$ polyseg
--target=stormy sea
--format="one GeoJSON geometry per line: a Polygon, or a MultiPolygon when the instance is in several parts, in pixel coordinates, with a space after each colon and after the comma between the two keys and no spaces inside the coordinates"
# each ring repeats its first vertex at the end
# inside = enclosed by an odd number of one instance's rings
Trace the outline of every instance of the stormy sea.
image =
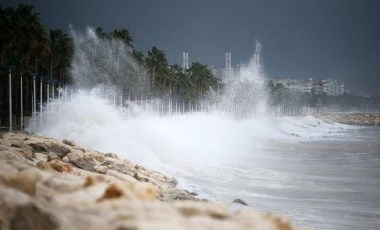
{"type": "Polygon", "coordinates": [[[251,60],[242,66],[241,79],[255,82],[255,87],[242,94],[235,84],[225,90],[226,94],[195,105],[166,99],[141,97],[134,100],[126,95],[122,96],[115,88],[97,84],[99,80],[108,76],[96,68],[100,64],[92,65],[90,60],[93,54],[99,61],[107,62],[107,71],[123,71],[119,68],[124,62],[133,67],[128,57],[120,57],[114,61],[100,55],[113,56],[105,51],[118,45],[117,42],[104,44],[95,35],[90,28],[86,34],[74,34],[75,50],[72,74],[79,84],[71,89],[62,89],[60,98],[46,105],[44,111],[28,127],[29,131],[49,137],[73,140],[83,146],[105,152],[112,152],[137,163],[158,170],[174,177],[178,180],[180,188],[196,193],[201,198],[229,204],[234,208],[253,208],[257,210],[272,211],[289,216],[298,224],[315,229],[380,229],[380,127],[353,126],[324,121],[314,117],[304,109],[296,113],[277,113],[267,106],[265,91],[262,86],[265,77],[260,66],[260,45],[256,44],[256,50],[251,60]],[[253,98],[254,103],[249,105],[250,109],[241,109],[228,101],[232,97],[253,98]],[[238,198],[246,202],[248,206],[232,204],[233,200],[238,198]]]}

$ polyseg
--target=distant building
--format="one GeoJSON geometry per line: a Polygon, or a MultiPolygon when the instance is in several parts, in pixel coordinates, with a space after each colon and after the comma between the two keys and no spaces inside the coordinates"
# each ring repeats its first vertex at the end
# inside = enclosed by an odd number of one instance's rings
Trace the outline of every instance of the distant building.
{"type": "Polygon", "coordinates": [[[306,80],[285,79],[272,79],[273,83],[276,84],[281,84],[286,88],[290,89],[291,90],[299,91],[303,93],[311,93],[313,88],[313,81],[311,77],[310,79],[306,80]]]}
{"type": "Polygon", "coordinates": [[[344,83],[336,80],[330,79],[325,79],[327,80],[322,80],[323,88],[323,93],[324,91],[327,95],[334,96],[342,95],[344,92],[344,83]]]}
{"type": "MultiPolygon", "coordinates": [[[[316,81],[311,78],[305,80],[287,79],[270,79],[275,84],[281,84],[285,87],[291,90],[298,91],[304,93],[309,93],[320,94],[325,93],[330,96],[336,96],[341,95],[345,92],[344,87],[344,83],[333,79],[316,80],[316,81]]],[[[211,67],[211,71],[215,78],[217,78],[220,82],[227,83],[241,80],[243,79],[239,79],[241,66],[237,65],[233,66],[231,59],[231,52],[229,48],[227,48],[225,54],[225,66],[221,68],[211,67]]],[[[188,54],[186,49],[183,54],[183,64],[184,68],[188,67],[188,54]]]]}
{"type": "Polygon", "coordinates": [[[236,80],[239,75],[240,70],[240,66],[237,65],[227,69],[225,67],[219,68],[218,68],[211,66],[211,71],[214,76],[214,77],[218,79],[224,83],[230,82],[236,80]]]}
{"type": "Polygon", "coordinates": [[[307,80],[284,79],[272,79],[273,83],[277,84],[281,84],[288,89],[298,91],[304,93],[311,93],[320,94],[325,93],[330,96],[335,96],[342,95],[344,92],[344,83],[336,80],[330,79],[320,80],[314,81],[311,77],[307,80]]]}
{"type": "Polygon", "coordinates": [[[189,58],[188,53],[186,48],[184,48],[182,55],[183,61],[182,68],[185,70],[189,69],[189,58]]]}
{"type": "Polygon", "coordinates": [[[293,90],[300,91],[301,86],[300,82],[301,84],[300,80],[286,79],[282,79],[280,80],[274,80],[276,81],[271,80],[275,83],[279,83],[283,85],[287,88],[293,90]]]}
{"type": "Polygon", "coordinates": [[[313,81],[312,84],[312,89],[314,94],[322,94],[323,92],[323,86],[324,88],[322,80],[317,80],[319,81],[313,81]]]}
{"type": "Polygon", "coordinates": [[[211,67],[211,70],[214,76],[215,77],[221,81],[225,83],[235,81],[238,76],[239,76],[240,72],[240,66],[238,65],[233,66],[232,64],[231,57],[231,52],[229,48],[227,48],[225,54],[225,66],[221,68],[211,67]]]}

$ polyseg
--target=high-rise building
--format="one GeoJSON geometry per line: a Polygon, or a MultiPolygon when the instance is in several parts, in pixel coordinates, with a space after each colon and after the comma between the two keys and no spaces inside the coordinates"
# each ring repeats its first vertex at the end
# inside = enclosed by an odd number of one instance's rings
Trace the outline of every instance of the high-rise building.
{"type": "Polygon", "coordinates": [[[225,83],[234,81],[239,79],[235,78],[240,75],[240,66],[238,65],[233,66],[232,63],[231,52],[230,48],[227,48],[225,52],[225,62],[224,67],[219,67],[221,68],[216,67],[212,67],[210,68],[215,78],[216,78],[220,81],[225,83]]]}
{"type": "Polygon", "coordinates": [[[229,82],[227,81],[231,81],[233,78],[233,76],[234,72],[232,68],[231,55],[231,51],[229,47],[226,49],[225,56],[225,61],[224,74],[223,80],[229,82]]]}
{"type": "Polygon", "coordinates": [[[188,55],[187,48],[184,48],[182,55],[183,59],[183,64],[182,66],[184,70],[190,69],[189,68],[189,60],[188,55]]]}

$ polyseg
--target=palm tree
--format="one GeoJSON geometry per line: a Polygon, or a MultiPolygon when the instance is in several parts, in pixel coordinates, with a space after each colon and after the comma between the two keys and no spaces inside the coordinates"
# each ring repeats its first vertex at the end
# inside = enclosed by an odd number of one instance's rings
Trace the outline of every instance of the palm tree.
{"type": "Polygon", "coordinates": [[[196,88],[191,78],[191,72],[188,70],[184,70],[180,65],[176,64],[171,66],[170,70],[172,71],[173,75],[170,76],[170,83],[173,87],[172,86],[174,94],[175,93],[181,98],[188,101],[194,100],[196,95],[196,88]]]}
{"type": "MultiPolygon", "coordinates": [[[[26,30],[23,30],[23,34],[22,36],[25,41],[25,48],[26,54],[22,64],[24,65],[28,65],[29,63],[31,54],[37,52],[38,45],[39,41],[43,40],[47,38],[46,34],[46,30],[45,28],[41,23],[39,18],[39,14],[35,13],[33,13],[33,6],[27,5],[20,5],[18,9],[15,11],[22,17],[20,18],[24,17],[25,18],[23,19],[28,21],[28,23],[23,25],[27,25],[27,26],[26,30]]],[[[26,22],[21,19],[21,23],[22,23],[26,22]]]]}
{"type": "Polygon", "coordinates": [[[65,82],[65,69],[70,66],[71,59],[73,52],[73,44],[71,38],[67,37],[69,36],[60,29],[55,29],[50,31],[50,51],[49,66],[50,66],[49,70],[49,74],[52,78],[53,75],[58,75],[60,81],[65,82]]]}
{"type": "Polygon", "coordinates": [[[134,49],[132,53],[133,58],[134,58],[141,67],[144,67],[145,65],[145,58],[143,53],[138,51],[134,49]]]}
{"type": "Polygon", "coordinates": [[[170,71],[168,76],[169,86],[169,87],[172,92],[179,93],[179,86],[181,78],[185,77],[184,76],[183,69],[180,65],[176,64],[170,66],[170,71]]]}
{"type": "MultiPolygon", "coordinates": [[[[45,27],[41,24],[38,13],[33,12],[33,6],[21,4],[16,8],[0,8],[0,29],[2,32],[0,35],[0,65],[15,65],[17,70],[30,70],[37,66],[36,61],[37,53],[41,53],[40,46],[47,38],[45,27]]],[[[5,81],[0,81],[0,101],[6,101],[7,94],[4,98],[3,92],[5,92],[5,81]]],[[[19,78],[15,77],[14,80],[13,89],[16,93],[19,89],[19,78]]],[[[17,103],[19,94],[15,94],[14,97],[13,103],[17,103]]],[[[0,103],[0,111],[5,111],[2,103],[0,103]]],[[[26,91],[25,95],[29,95],[27,91],[29,88],[25,87],[26,91]]],[[[18,107],[15,105],[16,113],[17,114],[18,107]]],[[[25,99],[23,103],[28,103],[25,99]]],[[[28,84],[27,80],[24,84],[28,84]]],[[[28,110],[24,112],[27,114],[28,110]]]]}
{"type": "Polygon", "coordinates": [[[45,27],[41,23],[38,14],[33,12],[33,6],[21,4],[16,9],[10,8],[1,9],[1,19],[0,28],[6,32],[1,33],[0,40],[1,41],[0,50],[1,62],[6,61],[10,63],[25,67],[29,65],[33,53],[37,52],[38,45],[39,41],[46,38],[46,34],[45,27]]]}
{"type": "Polygon", "coordinates": [[[145,61],[152,79],[151,80],[151,89],[154,89],[155,85],[155,81],[160,79],[163,75],[167,73],[168,64],[165,53],[161,50],[155,47],[153,47],[151,51],[148,51],[148,54],[145,61]]]}
{"type": "Polygon", "coordinates": [[[101,27],[97,27],[95,30],[95,32],[98,37],[103,39],[108,37],[108,34],[104,32],[102,28],[101,27]]]}
{"type": "Polygon", "coordinates": [[[194,62],[189,69],[189,71],[191,74],[191,79],[192,79],[197,91],[198,97],[203,97],[207,91],[211,88],[216,86],[216,80],[207,66],[202,64],[198,62],[194,62]],[[206,89],[206,92],[203,91],[206,89]]]}
{"type": "Polygon", "coordinates": [[[129,47],[133,48],[132,42],[134,41],[130,35],[129,31],[127,29],[121,28],[123,29],[117,29],[112,32],[111,35],[113,38],[118,39],[122,41],[129,47]]]}
{"type": "Polygon", "coordinates": [[[5,55],[6,55],[10,45],[11,45],[10,41],[12,41],[12,36],[11,23],[12,25],[11,20],[12,16],[14,13],[12,8],[8,8],[2,9],[4,8],[0,7],[0,19],[1,17],[0,24],[0,31],[8,31],[0,33],[0,66],[2,66],[5,64],[4,61],[5,55]]]}

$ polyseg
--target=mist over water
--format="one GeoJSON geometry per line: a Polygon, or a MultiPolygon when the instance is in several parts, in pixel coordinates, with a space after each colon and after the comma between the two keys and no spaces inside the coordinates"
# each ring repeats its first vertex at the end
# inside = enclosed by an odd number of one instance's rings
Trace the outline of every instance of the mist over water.
{"type": "Polygon", "coordinates": [[[133,93],[139,96],[146,93],[148,81],[147,71],[136,62],[134,58],[132,58],[131,48],[125,45],[123,41],[116,39],[108,39],[98,37],[94,29],[89,26],[84,34],[76,32],[74,29],[71,29],[71,35],[73,38],[75,51],[74,52],[71,68],[71,76],[76,87],[89,90],[103,86],[105,90],[126,90],[130,91],[133,89],[133,93]]]}
{"type": "Polygon", "coordinates": [[[240,155],[249,154],[252,149],[261,147],[263,137],[272,135],[273,129],[268,120],[264,119],[238,121],[218,112],[208,113],[198,113],[167,116],[160,116],[155,113],[136,113],[135,116],[128,117],[125,111],[116,108],[106,100],[98,96],[96,90],[90,91],[80,90],[68,100],[59,102],[60,109],[50,111],[44,114],[44,123],[35,131],[45,135],[62,139],[66,138],[75,140],[80,144],[99,150],[116,152],[127,158],[137,161],[142,164],[146,164],[156,160],[173,166],[199,164],[212,165],[227,162],[240,155]]]}
{"type": "Polygon", "coordinates": [[[288,215],[298,223],[318,229],[350,229],[354,228],[375,229],[380,228],[380,178],[380,146],[378,142],[380,135],[379,128],[365,128],[324,122],[311,116],[297,117],[271,117],[268,112],[267,101],[267,92],[264,85],[265,79],[260,58],[261,46],[257,42],[254,55],[248,63],[241,66],[240,73],[240,82],[228,85],[223,95],[210,95],[209,109],[191,112],[163,114],[154,103],[143,105],[127,100],[127,96],[115,99],[114,95],[129,87],[129,83],[134,82],[135,94],[145,95],[146,91],[146,71],[137,65],[125,51],[129,48],[114,40],[107,41],[99,39],[90,28],[85,35],[73,33],[76,48],[72,70],[73,77],[77,83],[72,93],[62,95],[61,99],[50,103],[38,118],[41,123],[37,126],[30,125],[28,129],[32,132],[54,138],[74,140],[80,145],[104,152],[114,152],[132,161],[164,172],[176,177],[180,187],[197,192],[200,196],[211,200],[229,203],[236,198],[244,199],[250,206],[260,210],[274,211],[288,215]],[[256,115],[245,119],[236,118],[233,114],[239,110],[239,103],[251,106],[256,115]],[[118,100],[123,100],[123,106],[119,106],[118,100]]]}
{"type": "MultiPolygon", "coordinates": [[[[210,107],[207,111],[162,115],[152,103],[146,109],[143,104],[125,99],[130,95],[124,96],[123,106],[119,106],[119,100],[123,100],[118,94],[127,88],[133,89],[136,98],[145,98],[147,94],[147,71],[133,60],[128,48],[119,40],[99,38],[91,27],[83,34],[72,31],[75,49],[71,73],[75,84],[75,90],[68,94],[66,90],[62,99],[49,104],[48,108],[39,117],[40,125],[28,127],[31,131],[61,139],[66,138],[75,140],[80,144],[102,151],[113,151],[142,164],[148,164],[154,167],[161,164],[172,166],[185,166],[194,167],[199,164],[206,165],[217,165],[251,153],[253,149],[257,149],[261,147],[265,138],[280,133],[272,127],[271,121],[263,117],[249,120],[234,120],[234,106],[245,104],[264,115],[266,104],[266,94],[264,73],[261,67],[260,58],[261,47],[260,43],[256,42],[255,51],[248,63],[242,64],[238,82],[232,82],[226,86],[225,93],[221,94],[209,95],[215,100],[202,101],[210,107]],[[214,102],[223,103],[222,108],[212,107],[214,102]]],[[[153,101],[160,100],[153,97],[153,101]]]]}
{"type": "Polygon", "coordinates": [[[260,58],[262,48],[260,43],[256,40],[254,52],[248,63],[241,64],[238,69],[237,73],[231,69],[226,69],[226,78],[228,79],[221,94],[216,93],[209,95],[207,103],[211,106],[221,104],[222,106],[217,107],[216,111],[224,111],[235,117],[242,117],[241,114],[248,114],[248,116],[242,116],[246,118],[253,116],[258,117],[262,117],[268,115],[268,90],[266,86],[266,80],[265,75],[260,58]]]}

